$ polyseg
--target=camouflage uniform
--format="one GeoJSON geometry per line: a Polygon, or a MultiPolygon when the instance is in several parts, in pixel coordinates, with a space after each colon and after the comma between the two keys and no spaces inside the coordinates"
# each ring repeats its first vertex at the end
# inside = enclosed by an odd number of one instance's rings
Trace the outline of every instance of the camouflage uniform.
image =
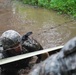
{"type": "MultiPolygon", "coordinates": [[[[7,30],[9,31],[4,32],[1,37],[2,41],[2,45],[4,50],[2,50],[4,51],[0,53],[0,58],[2,58],[0,59],[9,57],[14,56],[10,53],[9,53],[7,49],[11,47],[11,45],[16,44],[18,42],[20,42],[22,46],[22,49],[20,54],[31,52],[39,50],[42,50],[43,49],[41,45],[34,39],[27,36],[26,37],[25,41],[24,38],[22,39],[21,35],[18,33],[12,30],[7,30]],[[13,36],[15,37],[12,37],[13,36]],[[13,40],[10,40],[11,39],[13,40]],[[4,41],[5,40],[7,41],[4,41]]],[[[18,70],[23,69],[27,67],[31,68],[31,65],[34,65],[36,63],[30,63],[33,58],[32,56],[31,58],[29,58],[15,62],[8,64],[3,65],[1,66],[2,70],[2,71],[1,75],[8,75],[10,74],[13,75],[11,74],[15,75],[16,74],[18,70]]],[[[39,59],[38,62],[41,58],[41,56],[38,56],[39,59]]]]}
{"type": "Polygon", "coordinates": [[[38,65],[39,66],[34,67],[34,68],[30,73],[29,75],[76,75],[76,37],[72,39],[64,45],[64,46],[61,50],[61,51],[56,54],[55,54],[51,56],[43,62],[38,65]]]}

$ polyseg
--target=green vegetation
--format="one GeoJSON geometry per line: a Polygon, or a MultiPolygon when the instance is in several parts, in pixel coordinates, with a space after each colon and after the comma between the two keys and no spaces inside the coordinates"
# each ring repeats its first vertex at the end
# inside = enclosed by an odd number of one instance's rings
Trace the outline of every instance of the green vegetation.
{"type": "Polygon", "coordinates": [[[72,17],[76,17],[76,0],[21,0],[24,2],[22,3],[29,4],[36,5],[50,9],[51,9],[61,12],[59,13],[64,13],[74,16],[72,17]]]}

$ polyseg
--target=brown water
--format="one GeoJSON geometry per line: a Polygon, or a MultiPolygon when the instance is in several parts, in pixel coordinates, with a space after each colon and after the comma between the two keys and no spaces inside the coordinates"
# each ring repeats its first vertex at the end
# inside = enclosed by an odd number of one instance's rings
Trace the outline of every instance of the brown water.
{"type": "Polygon", "coordinates": [[[67,16],[65,15],[58,15],[57,12],[51,10],[47,10],[43,8],[41,8],[34,6],[25,5],[20,2],[16,1],[13,1],[13,2],[10,0],[0,0],[0,35],[5,31],[9,29],[13,29],[17,31],[22,35],[29,31],[32,31],[33,33],[33,35],[32,36],[39,41],[44,48],[48,48],[57,46],[62,45],[63,45],[70,39],[75,36],[76,36],[76,24],[75,20],[73,20],[67,16]]]}

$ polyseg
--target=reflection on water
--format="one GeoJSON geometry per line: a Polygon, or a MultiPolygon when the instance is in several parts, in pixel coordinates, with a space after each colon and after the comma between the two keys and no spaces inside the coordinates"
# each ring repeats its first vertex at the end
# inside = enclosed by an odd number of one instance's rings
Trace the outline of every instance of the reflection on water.
{"type": "Polygon", "coordinates": [[[54,47],[59,45],[63,45],[66,42],[71,38],[75,36],[76,35],[75,31],[76,33],[76,22],[70,19],[65,15],[59,15],[55,12],[51,10],[45,10],[47,9],[32,6],[24,5],[20,2],[16,1],[14,2],[13,0],[13,2],[10,0],[2,0],[2,2],[0,2],[0,4],[2,4],[0,8],[0,36],[5,30],[12,29],[13,29],[17,31],[22,35],[29,31],[32,31],[34,33],[33,36],[35,38],[41,43],[44,48],[54,47]],[[4,5],[6,6],[3,6],[4,5]]]}

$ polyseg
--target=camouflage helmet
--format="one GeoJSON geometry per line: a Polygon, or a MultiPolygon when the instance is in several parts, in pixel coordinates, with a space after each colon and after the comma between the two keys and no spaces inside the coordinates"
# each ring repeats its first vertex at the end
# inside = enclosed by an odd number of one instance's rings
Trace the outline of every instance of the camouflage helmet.
{"type": "Polygon", "coordinates": [[[1,41],[4,49],[7,49],[21,42],[21,35],[17,32],[13,30],[8,30],[4,32],[1,37],[1,41]]]}

